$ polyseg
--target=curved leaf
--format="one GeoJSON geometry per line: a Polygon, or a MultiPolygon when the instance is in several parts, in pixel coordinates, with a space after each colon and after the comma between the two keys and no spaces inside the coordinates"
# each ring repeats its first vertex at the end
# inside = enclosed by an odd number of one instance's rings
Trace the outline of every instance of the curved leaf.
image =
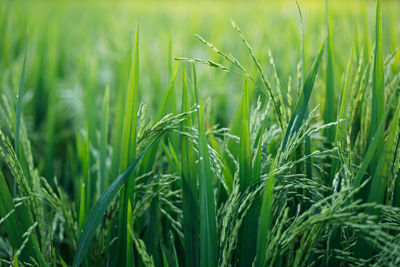
{"type": "Polygon", "coordinates": [[[109,205],[118,193],[128,180],[129,176],[147,151],[159,138],[162,134],[161,132],[136,158],[128,167],[123,173],[119,175],[106,191],[101,195],[99,199],[94,206],[89,215],[86,223],[79,238],[77,250],[74,258],[73,265],[75,267],[79,266],[83,260],[86,253],[89,247],[91,239],[94,235],[97,228],[101,222],[106,211],[109,205]]]}

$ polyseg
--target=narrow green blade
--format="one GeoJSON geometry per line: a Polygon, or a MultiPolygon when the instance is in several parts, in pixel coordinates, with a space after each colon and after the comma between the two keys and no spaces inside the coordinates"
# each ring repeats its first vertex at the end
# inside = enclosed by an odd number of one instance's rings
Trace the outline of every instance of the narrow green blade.
{"type": "Polygon", "coordinates": [[[127,168],[124,172],[119,175],[109,187],[100,197],[95,204],[89,215],[86,223],[83,229],[78,241],[77,250],[74,258],[73,265],[75,267],[79,266],[82,262],[89,248],[91,240],[93,237],[97,228],[101,222],[108,207],[111,202],[122,188],[128,181],[132,172],[148,150],[159,138],[161,135],[159,134],[135,159],[127,168]]]}
{"type": "Polygon", "coordinates": [[[318,54],[306,79],[304,84],[302,93],[298,101],[295,109],[289,122],[282,144],[281,151],[284,151],[286,147],[289,138],[300,129],[302,121],[305,117],[308,107],[308,103],[310,99],[316,77],[324,49],[325,45],[325,40],[321,46],[318,54]]]}
{"type": "Polygon", "coordinates": [[[216,218],[215,201],[214,199],[213,186],[212,182],[213,178],[210,165],[210,159],[208,149],[205,124],[204,112],[204,108],[197,86],[195,65],[193,65],[193,84],[195,92],[195,97],[198,104],[198,110],[197,115],[199,131],[199,170],[200,200],[200,267],[216,267],[218,262],[217,253],[217,241],[216,218]]]}
{"type": "Polygon", "coordinates": [[[107,85],[104,95],[103,101],[101,122],[100,137],[100,146],[99,169],[99,180],[100,180],[98,193],[102,193],[104,189],[107,184],[106,178],[107,180],[107,173],[106,164],[107,154],[108,134],[109,112],[109,88],[107,85]]]}
{"type": "Polygon", "coordinates": [[[274,181],[274,173],[273,175],[274,168],[273,163],[270,169],[270,173],[268,178],[265,183],[266,183],[265,188],[263,195],[261,210],[258,224],[257,245],[256,256],[254,264],[255,267],[264,267],[266,264],[266,252],[267,248],[270,238],[271,231],[272,211],[272,207],[274,199],[273,193],[274,181]]]}
{"type": "Polygon", "coordinates": [[[380,157],[379,162],[376,168],[376,172],[374,176],[372,181],[368,198],[368,202],[375,202],[379,204],[384,204],[384,198],[388,183],[388,179],[390,175],[390,168],[393,164],[393,160],[396,154],[396,135],[398,132],[399,117],[400,109],[399,101],[398,98],[394,106],[397,107],[395,112],[388,136],[385,143],[384,149],[385,153],[380,157]]]}
{"type": "MultiPolygon", "coordinates": [[[[183,217],[184,245],[185,243],[185,265],[195,267],[199,266],[199,211],[198,202],[199,194],[197,184],[197,178],[195,162],[195,153],[191,147],[187,138],[183,137],[181,140],[181,165],[182,187],[183,217]]],[[[186,78],[185,67],[183,69],[182,107],[182,112],[186,112],[190,111],[190,104],[186,78]]],[[[183,129],[185,132],[185,127],[192,127],[192,121],[191,116],[188,116],[185,121],[182,122],[183,129]]]]}
{"type": "Polygon", "coordinates": [[[245,80],[243,93],[242,98],[242,103],[241,108],[242,106],[241,127],[240,141],[239,162],[239,181],[240,191],[243,192],[253,183],[252,168],[252,161],[250,137],[249,114],[249,106],[247,84],[247,77],[245,80]]]}
{"type": "MultiPolygon", "coordinates": [[[[252,159],[250,135],[249,114],[249,107],[247,83],[247,78],[245,78],[241,108],[242,106],[241,123],[240,145],[239,158],[239,189],[241,193],[244,193],[247,188],[255,182],[252,170],[252,159]]],[[[259,206],[257,201],[255,201],[247,213],[243,221],[241,228],[240,257],[240,266],[250,266],[255,256],[256,244],[254,241],[257,237],[257,228],[253,226],[257,223],[259,211],[259,206]]]]}
{"type": "MultiPolygon", "coordinates": [[[[383,118],[380,121],[374,136],[370,139],[373,141],[369,144],[367,151],[364,156],[364,158],[360,167],[358,170],[356,175],[354,179],[353,187],[356,188],[362,183],[365,173],[374,156],[379,145],[384,132],[385,121],[389,114],[390,109],[387,109],[384,114],[383,118]]],[[[388,106],[392,106],[395,102],[396,94],[394,94],[388,102],[388,106]]]]}
{"type": "MultiPolygon", "coordinates": [[[[28,37],[27,35],[24,53],[24,56],[22,68],[20,79],[19,87],[17,97],[17,102],[15,116],[15,132],[14,149],[15,153],[19,159],[18,147],[19,145],[20,120],[21,122],[22,109],[24,90],[24,86],[23,86],[25,74],[26,65],[27,51],[27,45],[28,37]]],[[[14,179],[13,190],[13,195],[16,196],[17,190],[17,185],[15,180],[14,179]]]]}
{"type": "MultiPolygon", "coordinates": [[[[158,121],[164,116],[168,114],[168,109],[171,103],[171,99],[175,97],[175,86],[174,86],[178,71],[179,67],[179,61],[177,61],[173,69],[168,86],[165,92],[159,108],[158,108],[155,120],[158,121]]],[[[151,170],[156,156],[157,148],[158,145],[156,144],[153,149],[150,150],[148,154],[146,154],[141,165],[140,170],[140,174],[146,173],[147,172],[151,170]]]]}
{"type": "MultiPolygon", "coordinates": [[[[382,46],[382,29],[381,6],[381,2],[382,1],[378,0],[377,4],[376,13],[376,43],[374,61],[373,77],[372,96],[371,118],[370,131],[370,137],[369,142],[372,142],[373,138],[377,132],[379,124],[383,118],[384,114],[385,97],[384,82],[383,57],[382,46]]],[[[384,134],[379,134],[379,138],[376,150],[371,160],[369,169],[372,174],[376,174],[376,168],[378,164],[380,156],[383,150],[384,134]]],[[[384,131],[383,127],[380,131],[384,131]]]]}
{"type": "MultiPolygon", "coordinates": [[[[126,99],[126,103],[124,117],[122,141],[122,149],[120,170],[123,170],[127,168],[129,162],[131,162],[136,156],[136,145],[137,131],[136,127],[137,121],[138,89],[139,83],[139,28],[137,24],[136,29],[135,40],[130,70],[126,99]]],[[[133,202],[134,180],[133,173],[127,184],[122,191],[119,205],[118,218],[118,249],[120,256],[118,257],[119,265],[125,266],[131,266],[133,263],[133,240],[127,229],[133,225],[128,225],[128,202],[133,202]]],[[[131,203],[131,207],[134,207],[133,203],[131,203]]]]}
{"type": "MultiPolygon", "coordinates": [[[[323,114],[324,119],[324,123],[326,124],[336,121],[335,92],[335,73],[334,64],[333,37],[330,22],[330,15],[328,5],[328,0],[326,0],[326,22],[327,38],[326,43],[327,41],[326,60],[326,89],[324,115],[323,114]]],[[[335,138],[335,128],[333,127],[326,128],[324,133],[326,137],[328,142],[333,143],[335,138]]]]}

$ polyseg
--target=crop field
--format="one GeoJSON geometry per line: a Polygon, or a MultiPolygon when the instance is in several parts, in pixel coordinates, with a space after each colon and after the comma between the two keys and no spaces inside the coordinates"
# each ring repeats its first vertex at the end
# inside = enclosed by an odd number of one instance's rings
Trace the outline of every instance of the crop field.
{"type": "Polygon", "coordinates": [[[116,266],[210,267],[223,266],[400,266],[400,51],[400,1],[376,0],[189,1],[5,1],[0,1],[0,266],[116,266]]]}

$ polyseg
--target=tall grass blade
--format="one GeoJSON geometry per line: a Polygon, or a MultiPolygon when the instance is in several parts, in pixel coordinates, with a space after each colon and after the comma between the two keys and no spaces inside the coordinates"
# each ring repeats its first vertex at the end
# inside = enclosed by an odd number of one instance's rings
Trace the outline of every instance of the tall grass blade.
{"type": "Polygon", "coordinates": [[[133,171],[144,155],[160,137],[162,133],[158,134],[134,160],[127,168],[125,171],[120,174],[108,188],[105,192],[102,193],[100,197],[95,204],[91,211],[89,215],[86,223],[79,237],[76,254],[72,265],[75,267],[79,266],[82,262],[89,248],[91,240],[93,237],[97,228],[101,222],[106,211],[108,207],[111,202],[122,188],[128,181],[133,171]]]}
{"type": "MultiPolygon", "coordinates": [[[[123,128],[121,163],[120,167],[122,171],[127,168],[129,163],[133,161],[136,157],[137,119],[138,92],[139,78],[139,27],[137,24],[136,29],[134,46],[130,70],[126,100],[123,128]]],[[[118,216],[118,245],[117,250],[120,254],[118,261],[121,266],[132,266],[133,262],[133,240],[131,236],[128,232],[128,227],[133,227],[127,223],[130,219],[128,216],[128,205],[130,201],[133,208],[134,177],[134,172],[131,176],[121,194],[120,201],[120,206],[118,216]]]]}
{"type": "Polygon", "coordinates": [[[213,189],[213,178],[210,165],[210,160],[207,142],[204,113],[204,107],[197,86],[197,82],[195,66],[192,64],[193,76],[193,83],[195,94],[196,103],[198,103],[198,109],[197,114],[199,133],[199,175],[200,197],[200,267],[216,267],[218,262],[217,247],[217,240],[216,217],[215,203],[213,189]]]}
{"type": "MultiPolygon", "coordinates": [[[[19,87],[17,95],[17,102],[15,116],[15,132],[14,149],[15,153],[19,158],[18,148],[19,150],[19,142],[20,124],[22,113],[23,98],[24,92],[24,84],[23,86],[25,74],[26,64],[28,41],[28,34],[27,34],[25,47],[24,51],[24,55],[22,69],[20,79],[19,87]]],[[[17,185],[16,180],[14,180],[13,187],[13,195],[16,196],[17,192],[17,185]]]]}
{"type": "MultiPolygon", "coordinates": [[[[249,112],[249,106],[247,82],[247,78],[245,78],[241,108],[242,106],[241,123],[240,145],[239,158],[239,191],[244,193],[246,189],[255,182],[255,177],[252,171],[252,159],[250,135],[249,112]]],[[[253,226],[258,223],[257,222],[259,211],[259,204],[257,201],[251,204],[252,206],[244,218],[241,231],[240,254],[240,266],[250,266],[255,256],[256,244],[254,241],[257,237],[257,228],[253,226]]]]}
{"type": "Polygon", "coordinates": [[[260,215],[258,223],[257,246],[256,255],[254,263],[254,267],[264,267],[266,264],[266,253],[269,241],[270,241],[271,229],[271,224],[273,215],[272,213],[272,209],[274,198],[274,194],[273,190],[274,184],[274,164],[272,164],[270,168],[270,173],[267,180],[265,182],[265,189],[263,194],[263,198],[262,202],[260,215]]]}
{"type": "Polygon", "coordinates": [[[107,86],[104,94],[102,110],[100,138],[100,146],[99,169],[99,180],[100,180],[98,193],[102,193],[104,189],[107,184],[107,168],[106,164],[107,156],[108,132],[109,116],[109,87],[107,86]]]}
{"type": "Polygon", "coordinates": [[[252,158],[250,138],[249,112],[248,90],[247,87],[247,77],[244,83],[244,88],[242,96],[242,100],[241,129],[240,140],[239,163],[239,183],[240,191],[243,192],[254,182],[252,174],[252,158]]]}
{"type": "Polygon", "coordinates": [[[321,46],[318,54],[304,83],[303,89],[300,97],[298,101],[295,109],[290,120],[282,143],[281,150],[282,152],[285,151],[286,146],[289,138],[300,129],[301,124],[307,112],[308,105],[311,95],[318,70],[324,49],[325,45],[325,39],[321,46]]]}
{"type": "MultiPolygon", "coordinates": [[[[182,137],[181,142],[181,165],[182,187],[183,217],[184,245],[185,243],[185,266],[191,266],[195,267],[199,266],[199,210],[198,203],[199,195],[197,183],[197,177],[195,161],[195,153],[191,147],[187,137],[182,137]]],[[[185,68],[183,68],[182,112],[190,112],[190,105],[189,94],[187,84],[185,68]]],[[[190,115],[182,123],[183,129],[192,127],[192,119],[190,115]]]]}
{"type": "MultiPolygon", "coordinates": [[[[373,138],[378,130],[378,126],[383,119],[384,115],[385,107],[384,108],[385,102],[384,75],[383,64],[382,39],[382,25],[381,2],[382,1],[378,0],[377,4],[376,13],[376,42],[374,60],[373,76],[372,97],[371,118],[370,131],[370,135],[369,142],[371,143],[373,138]]],[[[383,150],[384,136],[382,132],[379,136],[377,147],[371,161],[369,169],[370,169],[370,173],[375,174],[379,159],[383,150]]],[[[384,131],[383,127],[380,131],[384,131]]]]}
{"type": "MultiPolygon", "coordinates": [[[[164,94],[163,98],[155,116],[155,120],[158,121],[164,116],[168,113],[168,108],[170,107],[171,103],[171,99],[175,97],[175,86],[174,86],[178,72],[179,66],[179,61],[177,61],[172,71],[172,72],[168,86],[164,94]]],[[[145,155],[145,156],[141,165],[139,174],[142,174],[147,172],[151,170],[156,156],[157,150],[158,145],[157,144],[153,147],[155,148],[150,149],[149,153],[145,155]]]]}
{"type": "Polygon", "coordinates": [[[45,164],[43,174],[47,179],[53,176],[54,160],[55,133],[56,113],[58,98],[56,83],[56,76],[58,68],[57,63],[58,56],[57,52],[58,40],[58,33],[56,25],[52,25],[49,31],[48,44],[48,53],[47,51],[48,56],[47,60],[48,68],[48,80],[47,85],[49,89],[47,94],[48,94],[47,108],[46,119],[46,141],[45,164]]]}
{"type": "MultiPolygon", "coordinates": [[[[353,186],[355,188],[359,187],[363,181],[364,178],[366,173],[365,173],[373,158],[376,153],[377,148],[379,147],[380,141],[381,140],[384,133],[385,122],[389,114],[390,109],[386,109],[384,115],[380,121],[374,136],[370,139],[372,140],[368,147],[367,151],[364,156],[364,158],[360,167],[358,170],[356,175],[354,179],[353,186]]],[[[389,105],[387,106],[392,106],[395,102],[396,97],[399,97],[395,94],[394,93],[387,103],[389,105]]]]}
{"type": "MultiPolygon", "coordinates": [[[[331,27],[331,22],[329,8],[328,4],[330,2],[326,0],[326,27],[327,35],[326,40],[327,44],[326,55],[326,88],[324,114],[324,123],[326,124],[336,121],[335,93],[335,72],[333,59],[334,59],[333,41],[333,37],[331,27]]],[[[335,128],[333,127],[326,128],[324,133],[326,137],[328,142],[333,143],[335,138],[335,128]]]]}
{"type": "MultiPolygon", "coordinates": [[[[296,0],[296,4],[298,9],[300,20],[301,38],[301,49],[300,53],[301,57],[301,65],[302,71],[301,82],[299,83],[299,87],[303,85],[305,81],[306,77],[307,69],[306,61],[305,48],[304,41],[305,43],[304,32],[304,25],[303,18],[300,6],[298,2],[296,0]]],[[[307,158],[306,162],[305,163],[306,174],[309,179],[312,179],[312,165],[311,158],[307,158]]],[[[305,146],[304,151],[305,149],[305,155],[307,156],[311,154],[311,139],[309,135],[305,135],[305,146]]],[[[306,117],[308,113],[308,103],[307,105],[306,112],[306,117]]],[[[298,88],[299,92],[302,88],[298,88]]]]}
{"type": "MultiPolygon", "coordinates": [[[[110,172],[110,177],[116,177],[120,172],[121,161],[122,149],[122,140],[124,123],[126,100],[126,95],[127,87],[126,85],[129,81],[130,67],[131,65],[133,49],[129,49],[123,60],[120,75],[119,81],[117,85],[120,90],[118,94],[116,113],[112,129],[112,143],[113,151],[112,164],[110,172]]],[[[131,45],[134,46],[134,44],[131,45]]]]}
{"type": "Polygon", "coordinates": [[[396,146],[396,141],[398,132],[399,118],[400,109],[399,100],[397,99],[395,103],[394,107],[397,107],[394,115],[387,139],[386,139],[384,147],[384,152],[380,158],[377,166],[376,167],[376,171],[372,181],[370,190],[368,198],[368,202],[375,202],[379,204],[384,204],[385,191],[387,190],[388,186],[388,182],[390,175],[391,166],[393,165],[393,161],[397,151],[395,150],[396,146]]]}

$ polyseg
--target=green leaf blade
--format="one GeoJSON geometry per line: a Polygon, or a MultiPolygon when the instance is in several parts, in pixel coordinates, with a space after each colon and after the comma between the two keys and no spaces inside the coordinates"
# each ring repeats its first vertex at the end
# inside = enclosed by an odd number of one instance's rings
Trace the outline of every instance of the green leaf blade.
{"type": "Polygon", "coordinates": [[[205,124],[204,112],[204,108],[198,91],[196,77],[196,70],[193,64],[193,82],[195,93],[196,101],[198,104],[198,109],[197,114],[199,133],[199,170],[200,200],[200,267],[216,267],[218,262],[217,253],[217,241],[216,218],[215,202],[214,197],[212,179],[213,179],[209,159],[210,159],[208,149],[205,124]]]}
{"type": "MultiPolygon", "coordinates": [[[[197,178],[195,162],[195,153],[191,147],[187,137],[182,137],[181,142],[181,165],[182,187],[183,213],[183,226],[185,250],[185,262],[186,266],[191,266],[195,267],[199,266],[199,211],[198,202],[199,194],[197,184],[197,178]]],[[[183,67],[182,107],[182,112],[190,112],[190,104],[185,70],[183,67]]],[[[185,132],[185,127],[192,127],[192,119],[190,114],[182,123],[183,129],[185,132]]]]}

